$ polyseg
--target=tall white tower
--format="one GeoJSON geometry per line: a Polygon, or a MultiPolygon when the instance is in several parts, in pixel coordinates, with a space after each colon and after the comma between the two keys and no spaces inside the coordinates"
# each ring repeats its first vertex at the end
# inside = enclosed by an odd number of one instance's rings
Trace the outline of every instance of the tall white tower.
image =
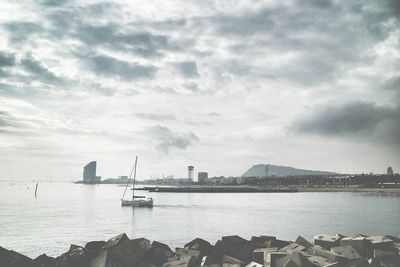
{"type": "Polygon", "coordinates": [[[387,169],[387,175],[389,176],[393,176],[394,172],[393,173],[393,168],[389,166],[387,169]]]}
{"type": "Polygon", "coordinates": [[[194,170],[194,166],[188,166],[188,180],[192,182],[193,182],[194,170]]]}

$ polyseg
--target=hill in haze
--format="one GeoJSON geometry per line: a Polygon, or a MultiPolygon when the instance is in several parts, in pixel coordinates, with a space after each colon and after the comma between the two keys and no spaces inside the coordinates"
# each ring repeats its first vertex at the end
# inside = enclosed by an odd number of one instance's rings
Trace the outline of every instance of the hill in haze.
{"type": "Polygon", "coordinates": [[[244,173],[241,177],[255,177],[278,176],[293,176],[314,175],[334,175],[335,173],[334,172],[320,171],[297,169],[292,167],[267,164],[257,164],[259,165],[254,165],[244,173]]]}

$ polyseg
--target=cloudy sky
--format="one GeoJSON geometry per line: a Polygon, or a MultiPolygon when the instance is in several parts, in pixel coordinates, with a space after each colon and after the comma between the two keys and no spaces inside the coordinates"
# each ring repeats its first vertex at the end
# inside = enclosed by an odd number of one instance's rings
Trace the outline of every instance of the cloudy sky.
{"type": "Polygon", "coordinates": [[[139,155],[139,178],[161,177],[165,175],[185,176],[188,164],[195,165],[195,171],[208,171],[210,175],[238,176],[254,164],[267,163],[346,173],[373,172],[384,173],[388,165],[400,172],[400,2],[396,0],[312,1],[279,0],[273,1],[243,0],[214,1],[208,0],[99,1],[47,0],[3,0],[0,9],[0,179],[58,179],[75,180],[81,178],[83,165],[92,160],[98,160],[98,174],[106,178],[129,174],[135,155],[139,155]]]}

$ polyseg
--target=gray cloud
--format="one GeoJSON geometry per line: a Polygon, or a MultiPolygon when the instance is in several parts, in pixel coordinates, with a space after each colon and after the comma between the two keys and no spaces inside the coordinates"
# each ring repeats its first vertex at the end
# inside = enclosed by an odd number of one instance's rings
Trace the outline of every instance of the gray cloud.
{"type": "Polygon", "coordinates": [[[198,140],[198,137],[193,133],[186,133],[174,132],[167,127],[158,125],[149,129],[149,131],[160,143],[156,147],[156,149],[163,153],[168,154],[171,149],[179,149],[184,150],[194,142],[198,140]]]}
{"type": "Polygon", "coordinates": [[[0,51],[0,68],[5,67],[10,67],[15,65],[15,58],[14,54],[10,53],[8,53],[0,51]]]}
{"type": "Polygon", "coordinates": [[[20,130],[22,130],[26,129],[26,125],[25,125],[19,121],[16,117],[12,116],[9,112],[0,110],[0,133],[9,134],[21,134],[20,130]]]}
{"type": "MultiPolygon", "coordinates": [[[[243,59],[262,57],[265,49],[278,56],[290,53],[295,56],[292,59],[273,66],[269,64],[267,54],[263,66],[258,67],[253,63],[246,67],[244,71],[232,72],[236,75],[248,77],[249,72],[256,73],[258,77],[292,82],[304,86],[314,86],[333,83],[355,65],[372,63],[374,59],[371,49],[400,27],[399,21],[394,14],[393,5],[398,6],[398,1],[387,1],[388,4],[380,5],[374,2],[362,1],[356,1],[347,5],[339,4],[333,1],[294,1],[292,6],[277,5],[272,7],[265,7],[252,12],[245,12],[233,15],[219,15],[194,19],[202,28],[213,29],[217,37],[226,39],[229,43],[233,43],[232,48],[239,61],[244,67],[246,63],[243,59]],[[357,24],[359,27],[348,27],[349,24],[357,24]]],[[[229,70],[229,64],[224,64],[224,68],[229,70]]]]}
{"type": "Polygon", "coordinates": [[[95,55],[89,56],[86,60],[86,67],[96,74],[107,77],[113,77],[118,76],[122,79],[128,81],[138,79],[144,79],[153,78],[157,72],[157,68],[153,66],[146,66],[121,60],[111,57],[103,55],[95,55]]]}
{"type": "Polygon", "coordinates": [[[41,5],[51,7],[55,7],[63,5],[68,1],[64,0],[40,0],[38,3],[41,5]]]}
{"type": "Polygon", "coordinates": [[[85,81],[86,82],[81,82],[82,87],[85,88],[82,90],[88,90],[86,91],[92,94],[94,94],[108,96],[113,96],[117,93],[117,89],[116,89],[112,87],[106,86],[100,83],[88,81],[87,82],[85,81]]]}
{"type": "MultiPolygon", "coordinates": [[[[176,30],[188,25],[188,20],[185,18],[177,18],[179,19],[175,19],[155,20],[147,22],[146,23],[146,24],[152,27],[157,29],[168,30],[176,31],[176,30]]],[[[139,26],[143,25],[143,22],[135,22],[131,24],[135,26],[139,26]]]]}
{"type": "Polygon", "coordinates": [[[112,43],[114,41],[115,33],[117,30],[117,26],[113,24],[103,25],[94,25],[84,24],[79,26],[76,33],[76,37],[77,37],[84,42],[89,45],[95,45],[112,43]]]}
{"type": "Polygon", "coordinates": [[[206,113],[208,116],[213,117],[219,117],[222,115],[220,113],[216,112],[210,112],[206,113]]]}
{"type": "Polygon", "coordinates": [[[74,26],[79,20],[79,13],[74,9],[56,9],[48,14],[47,15],[47,20],[50,24],[52,29],[51,30],[53,36],[58,37],[63,36],[69,34],[71,30],[74,26]]]}
{"type": "Polygon", "coordinates": [[[0,128],[3,128],[4,127],[13,125],[11,118],[7,112],[3,111],[0,110],[0,128]]]}
{"type": "Polygon", "coordinates": [[[20,63],[24,69],[31,73],[33,75],[33,79],[36,80],[40,80],[44,82],[55,84],[59,84],[64,82],[64,80],[56,75],[47,68],[39,61],[32,57],[32,56],[28,55],[28,56],[22,59],[20,63]]]}
{"type": "Polygon", "coordinates": [[[318,107],[312,110],[311,113],[304,115],[291,125],[291,130],[296,132],[316,134],[328,136],[343,136],[356,138],[363,137],[374,139],[385,143],[390,142],[400,145],[400,135],[398,134],[400,130],[400,107],[381,106],[367,102],[352,102],[344,105],[332,106],[334,105],[328,105],[324,107],[318,107]]]}
{"type": "Polygon", "coordinates": [[[113,24],[99,25],[95,25],[84,23],[80,23],[76,30],[77,31],[71,35],[91,46],[105,46],[117,50],[122,49],[127,52],[131,52],[142,57],[146,58],[161,57],[163,54],[163,50],[175,49],[175,47],[170,45],[168,37],[164,35],[157,35],[144,31],[138,32],[132,29],[125,29],[125,32],[121,31],[122,25],[113,24]]]}
{"type": "Polygon", "coordinates": [[[197,83],[193,82],[186,82],[188,83],[184,83],[183,86],[185,88],[191,92],[193,93],[197,93],[199,92],[199,88],[197,83]]]}
{"type": "Polygon", "coordinates": [[[136,117],[150,120],[158,121],[175,120],[176,120],[176,117],[174,115],[170,114],[166,114],[148,113],[135,113],[135,115],[136,117]]]}
{"type": "Polygon", "coordinates": [[[152,33],[146,30],[143,24],[138,25],[134,23],[132,24],[117,23],[116,20],[111,18],[120,15],[124,7],[119,4],[110,2],[101,2],[99,3],[85,5],[77,7],[66,7],[62,9],[57,9],[47,14],[47,18],[52,27],[46,30],[49,37],[60,39],[69,39],[73,38],[79,40],[91,48],[98,47],[106,47],[109,49],[131,53],[144,58],[158,58],[164,56],[164,50],[175,50],[179,49],[179,44],[170,42],[170,37],[166,35],[152,33]],[[100,23],[98,18],[103,18],[100,23]]]}
{"type": "Polygon", "coordinates": [[[183,77],[188,78],[194,78],[199,76],[196,62],[194,61],[183,61],[181,62],[177,62],[173,63],[173,64],[175,68],[183,77]]]}
{"type": "MultiPolygon", "coordinates": [[[[9,80],[9,82],[3,82],[5,83],[0,82],[0,97],[5,96],[14,98],[19,99],[23,99],[29,101],[34,101],[42,99],[46,99],[48,96],[48,92],[45,90],[35,90],[38,89],[31,84],[33,79],[28,77],[22,76],[17,76],[11,77],[9,73],[5,74],[6,79],[4,80],[9,80]],[[18,79],[19,84],[16,84],[11,80],[18,79]]],[[[42,87],[45,88],[45,86],[42,87]]],[[[0,75],[1,77],[1,72],[0,75]]]]}
{"type": "Polygon", "coordinates": [[[168,39],[166,36],[162,35],[155,35],[148,32],[138,32],[140,33],[135,33],[127,34],[119,33],[115,35],[116,41],[119,42],[131,45],[135,45],[142,46],[148,48],[167,48],[168,44],[168,39]]]}
{"type": "Polygon", "coordinates": [[[4,111],[0,110],[0,133],[11,135],[26,136],[41,136],[49,134],[80,135],[100,135],[104,136],[106,134],[101,131],[83,126],[79,122],[79,120],[75,121],[70,119],[66,122],[64,118],[47,117],[46,115],[38,113],[24,114],[17,114],[14,112],[4,111]]]}
{"type": "MultiPolygon", "coordinates": [[[[50,11],[45,13],[46,23],[18,21],[7,22],[4,26],[12,36],[11,40],[14,42],[19,41],[26,41],[31,35],[36,33],[47,39],[66,39],[75,38],[90,46],[106,46],[109,48],[117,50],[123,50],[146,58],[163,57],[163,50],[176,51],[188,49],[189,44],[188,40],[179,36],[177,42],[171,42],[171,37],[166,34],[156,34],[149,31],[152,27],[166,31],[175,31],[181,27],[186,26],[187,22],[185,18],[173,20],[169,19],[165,20],[145,20],[130,22],[129,24],[117,23],[115,19],[110,19],[115,15],[119,15],[123,10],[124,6],[116,3],[108,2],[100,2],[100,3],[85,5],[66,5],[62,8],[50,9],[50,11]]],[[[63,0],[41,0],[38,4],[48,6],[61,6],[67,2],[63,0]]]]}
{"type": "MultiPolygon", "coordinates": [[[[352,30],[361,31],[365,30],[379,39],[389,31],[396,30],[383,24],[392,19],[396,19],[399,23],[399,4],[397,0],[389,0],[382,4],[372,1],[354,1],[345,6],[343,3],[332,1],[308,1],[306,2],[298,0],[293,2],[290,6],[280,4],[270,7],[261,8],[256,11],[239,13],[235,15],[222,15],[212,16],[204,19],[214,26],[218,34],[241,37],[246,36],[250,37],[257,34],[267,34],[274,37],[277,41],[288,40],[295,40],[294,38],[290,39],[290,35],[302,37],[303,33],[311,33],[325,29],[325,34],[330,34],[336,31],[340,35],[343,33],[347,35],[352,30]],[[359,29],[342,29],[340,32],[341,24],[348,23],[348,19],[360,22],[368,21],[380,24],[374,26],[368,25],[364,25],[359,29]],[[352,17],[348,17],[346,22],[338,19],[342,17],[352,15],[352,17]]],[[[362,36],[353,36],[353,38],[358,38],[362,36]]]]}
{"type": "Polygon", "coordinates": [[[4,26],[9,32],[11,35],[11,42],[13,43],[17,43],[25,41],[30,38],[31,35],[37,33],[43,32],[43,27],[39,24],[34,22],[16,21],[12,21],[14,22],[5,23],[4,26]]]}
{"type": "MultiPolygon", "coordinates": [[[[181,52],[192,49],[191,45],[184,42],[185,38],[179,30],[194,30],[200,34],[215,34],[207,37],[222,38],[234,43],[231,48],[240,47],[235,59],[239,62],[236,72],[229,69],[229,62],[220,62],[222,69],[240,76],[257,73],[257,77],[263,79],[275,79],[297,83],[306,86],[315,86],[324,83],[332,83],[354,64],[373,60],[368,50],[398,28],[398,1],[391,0],[381,4],[365,1],[355,1],[347,5],[339,4],[333,1],[306,1],[294,1],[292,6],[277,5],[261,8],[256,11],[231,14],[227,13],[210,16],[189,17],[172,20],[145,20],[133,21],[128,24],[109,22],[113,14],[122,11],[124,6],[115,3],[105,2],[75,7],[65,7],[49,12],[48,18],[57,29],[48,30],[47,35],[55,37],[59,35],[80,40],[90,49],[95,46],[105,46],[110,49],[121,51],[149,59],[163,57],[165,50],[181,52]],[[276,54],[292,52],[298,56],[291,61],[273,67],[268,65],[259,67],[241,62],[243,57],[253,57],[262,49],[267,49],[276,54]],[[92,18],[104,18],[97,24],[84,19],[88,15],[92,18]],[[174,43],[171,42],[170,31],[179,32],[174,43]],[[348,23],[360,25],[357,27],[347,27],[348,23]],[[394,18],[396,23],[386,23],[394,18]],[[158,35],[151,31],[157,29],[158,35]]],[[[32,22],[12,22],[5,25],[15,38],[24,38],[35,32],[44,32],[43,26],[32,22]]],[[[197,62],[189,61],[174,66],[186,78],[198,77],[197,62]]],[[[57,5],[65,1],[42,0],[42,4],[57,5]]],[[[267,56],[264,63],[268,63],[267,56]]]]}
{"type": "Polygon", "coordinates": [[[144,58],[158,58],[163,56],[163,53],[160,52],[156,49],[155,49],[148,47],[135,47],[130,50],[130,52],[131,50],[134,54],[142,56],[144,58]]]}
{"type": "Polygon", "coordinates": [[[394,76],[392,77],[386,81],[385,82],[383,86],[384,89],[392,90],[396,91],[400,93],[400,76],[394,76]]]}
{"type": "Polygon", "coordinates": [[[274,22],[271,17],[274,12],[283,13],[276,10],[265,9],[258,12],[242,14],[238,15],[227,15],[210,17],[210,22],[215,25],[218,34],[236,36],[250,36],[261,32],[270,31],[274,26],[274,22]]]}
{"type": "MultiPolygon", "coordinates": [[[[333,83],[354,64],[371,62],[373,58],[369,50],[378,42],[384,39],[395,30],[398,23],[386,23],[394,18],[399,6],[393,0],[381,5],[370,2],[356,2],[346,5],[340,5],[333,1],[322,2],[318,1],[294,1],[292,6],[278,5],[261,8],[256,11],[231,14],[227,13],[201,17],[190,17],[173,20],[150,20],[134,21],[127,24],[119,23],[109,19],[113,14],[121,11],[124,7],[116,3],[106,2],[75,7],[68,6],[49,12],[48,18],[57,29],[46,29],[35,23],[12,22],[7,24],[13,35],[25,36],[24,31],[28,33],[41,32],[54,37],[76,38],[84,43],[88,51],[94,51],[94,47],[102,46],[116,51],[120,51],[148,59],[162,58],[166,50],[178,52],[191,51],[193,44],[185,43],[186,38],[180,30],[191,30],[216,38],[225,39],[231,43],[236,55],[228,62],[223,59],[213,68],[221,73],[227,72],[240,76],[291,82],[304,86],[314,86],[333,83]],[[291,60],[274,66],[268,65],[268,56],[262,66],[256,66],[241,59],[255,56],[265,48],[278,55],[290,52],[297,55],[291,60]],[[92,22],[98,20],[84,20],[85,16],[92,18],[104,18],[99,22],[92,22]],[[175,42],[171,41],[171,31],[180,33],[175,35],[175,42]],[[345,27],[350,23],[357,23],[358,27],[345,27]],[[237,62],[237,66],[233,68],[230,62],[237,62]]],[[[173,65],[184,78],[199,77],[196,61],[185,61],[173,65]]],[[[54,1],[43,1],[50,4],[54,1]]]]}

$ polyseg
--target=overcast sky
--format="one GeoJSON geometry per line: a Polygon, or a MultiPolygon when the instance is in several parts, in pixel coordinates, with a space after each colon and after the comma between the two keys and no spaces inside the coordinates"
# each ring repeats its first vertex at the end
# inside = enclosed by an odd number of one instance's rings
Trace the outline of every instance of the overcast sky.
{"type": "Polygon", "coordinates": [[[195,165],[195,172],[208,171],[210,176],[239,176],[254,164],[268,163],[308,169],[355,173],[368,172],[385,173],[388,165],[400,172],[400,0],[311,1],[268,1],[246,0],[231,1],[187,0],[132,1],[125,0],[103,1],[2,0],[0,7],[0,179],[59,179],[76,180],[82,178],[82,167],[89,161],[98,160],[98,174],[105,178],[128,174],[135,157],[139,154],[139,175],[141,179],[166,175],[187,176],[187,165],[195,165]]]}

